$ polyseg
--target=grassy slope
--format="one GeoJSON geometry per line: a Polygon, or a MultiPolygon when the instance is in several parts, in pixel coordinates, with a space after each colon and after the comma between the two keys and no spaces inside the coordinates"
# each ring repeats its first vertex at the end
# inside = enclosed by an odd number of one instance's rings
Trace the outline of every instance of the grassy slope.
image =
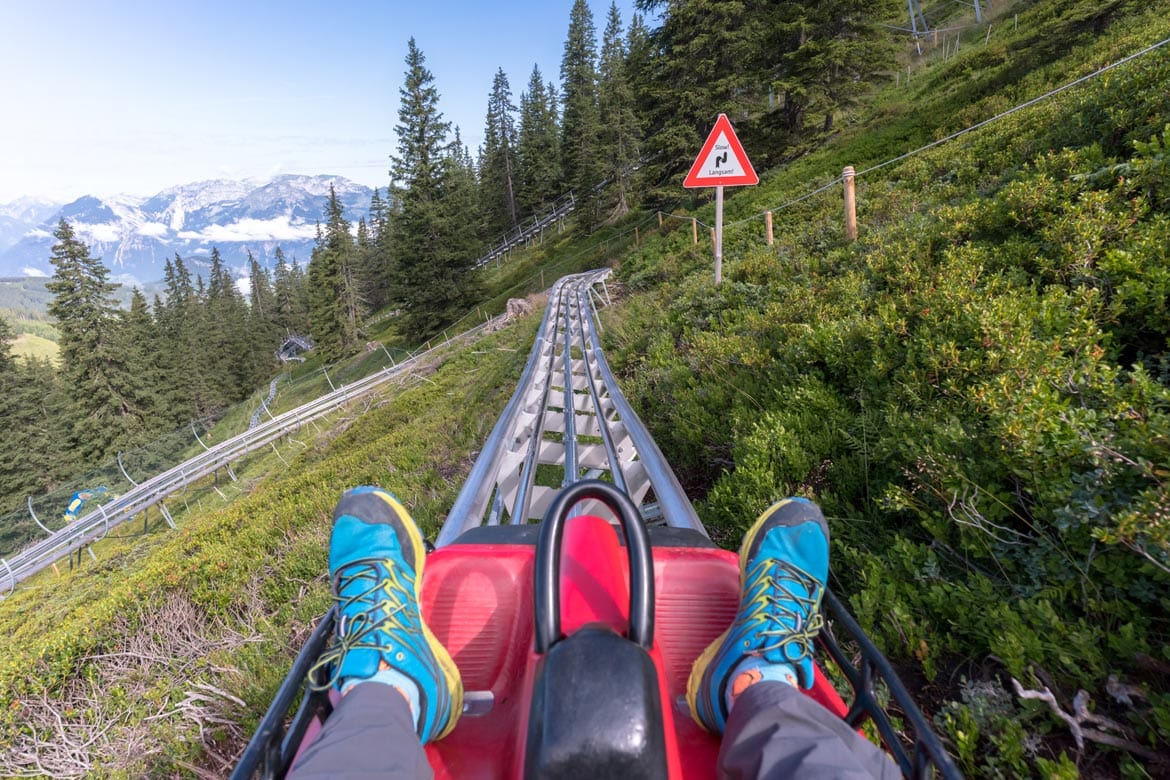
{"type": "Polygon", "coordinates": [[[179,515],[179,533],[157,533],[138,541],[98,544],[99,565],[84,559],[80,577],[62,565],[62,576],[47,572],[0,604],[0,712],[0,774],[29,768],[20,755],[33,751],[51,774],[166,775],[198,763],[222,774],[283,676],[311,620],[326,609],[328,587],[324,575],[330,511],[341,491],[355,483],[379,483],[393,488],[429,534],[434,533],[495,413],[503,408],[523,365],[537,319],[532,318],[454,357],[426,381],[392,392],[334,419],[314,441],[308,429],[297,436],[308,449],[284,445],[284,457],[301,452],[286,470],[272,455],[241,476],[244,495],[225,507],[206,487],[185,501],[196,511],[179,515]],[[110,728],[85,750],[69,751],[62,737],[96,732],[110,728]],[[43,697],[66,713],[59,729],[43,697]],[[241,725],[216,725],[219,718],[241,725]]]}
{"type": "MultiPolygon", "coordinates": [[[[1155,656],[1166,626],[1142,621],[1126,592],[1069,608],[1069,594],[1097,585],[1111,570],[1050,582],[1014,583],[975,574],[941,556],[948,548],[967,561],[989,560],[987,540],[938,527],[947,510],[910,490],[946,489],[968,472],[940,472],[916,483],[903,472],[927,466],[922,446],[935,447],[939,463],[966,446],[1009,454],[1007,470],[1028,472],[1033,447],[1049,448],[1039,480],[1057,481],[1067,429],[1053,428],[1055,443],[1012,424],[1012,419],[1045,419],[1047,378],[995,388],[1001,376],[1022,378],[1055,342],[1063,345],[1059,365],[1095,394],[1118,384],[1132,391],[1109,397],[1156,421],[1158,389],[1117,381],[1122,335],[1108,339],[1109,317],[1089,310],[1084,332],[1069,331],[1065,310],[1078,312],[1059,251],[1035,247],[1041,239],[1059,248],[1064,236],[1028,234],[1022,220],[1051,216],[1052,205],[1022,199],[1039,182],[1058,201],[1084,197],[1068,180],[1094,159],[1043,160],[1043,152],[1111,126],[1141,127],[1137,138],[1153,135],[1149,122],[1168,114],[1121,76],[1042,108],[996,130],[989,145],[971,138],[861,182],[863,242],[848,248],[841,239],[836,198],[815,199],[778,216],[777,247],[760,248],[761,220],[727,230],[728,282],[718,294],[710,289],[707,251],[690,248],[689,230],[654,238],[622,260],[622,275],[636,296],[619,311],[607,313],[610,355],[659,442],[698,497],[705,520],[729,545],[762,501],[784,491],[815,493],[832,515],[839,582],[879,641],[919,679],[931,700],[955,698],[958,675],[979,676],[990,646],[1005,654],[1014,674],[1048,664],[1066,698],[1076,684],[1096,684],[1128,652],[1155,656]],[[1012,336],[1003,366],[974,362],[1000,345],[983,338],[1012,336]],[[943,334],[939,340],[912,342],[916,332],[943,334]],[[1052,255],[1048,278],[1033,258],[1052,255]],[[983,403],[976,430],[963,428],[983,403]],[[1071,633],[1058,610],[1073,609],[1071,633]],[[1055,184],[1034,180],[1037,165],[1055,184]],[[1012,253],[1004,242],[1025,233],[1012,253]],[[1039,314],[1053,321],[1033,332],[1039,314]]],[[[326,604],[325,555],[329,510],[344,487],[374,481],[394,489],[432,533],[519,375],[535,325],[535,318],[452,359],[422,385],[386,394],[383,402],[298,437],[308,448],[286,446],[287,469],[271,454],[249,465],[240,499],[219,510],[209,488],[193,491],[179,532],[109,543],[80,576],[48,574],[0,604],[0,772],[15,772],[26,749],[53,763],[53,774],[165,775],[203,767],[221,774],[271,697],[310,623],[326,604]],[[60,729],[74,740],[109,728],[86,749],[69,752],[60,729]],[[44,703],[66,710],[60,728],[44,703]]],[[[1128,4],[1042,3],[1022,15],[1020,32],[965,51],[956,61],[915,76],[910,92],[892,90],[825,150],[766,176],[762,186],[728,201],[729,223],[791,198],[849,165],[886,159],[1134,49],[1164,26],[1156,12],[1128,4]],[[1107,12],[1131,19],[1107,25],[1107,12]]],[[[1052,772],[1057,764],[1039,765],[1024,735],[1056,729],[1040,709],[1020,709],[993,689],[971,686],[945,711],[951,744],[973,774],[1052,772]]],[[[566,266],[593,263],[600,255],[562,241],[548,255],[566,266]]],[[[1138,725],[1141,740],[1163,745],[1170,726],[1138,725]]],[[[1100,212],[1111,216],[1129,200],[1114,189],[1100,212]]],[[[1158,433],[1120,428],[1134,446],[1158,433]]],[[[1002,472],[972,475],[1000,491],[1002,472]]],[[[1118,552],[1102,551],[1099,559],[1122,570],[1118,552]]],[[[1103,138],[1122,149],[1131,138],[1103,138]]]]}
{"type": "Polygon", "coordinates": [[[12,354],[23,357],[53,360],[57,358],[59,351],[58,345],[52,340],[29,333],[21,333],[11,344],[12,354]]]}

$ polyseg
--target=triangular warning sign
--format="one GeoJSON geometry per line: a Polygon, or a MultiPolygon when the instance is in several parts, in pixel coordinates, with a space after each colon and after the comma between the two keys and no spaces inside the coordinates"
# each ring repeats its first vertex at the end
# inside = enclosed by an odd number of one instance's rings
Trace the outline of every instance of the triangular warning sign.
{"type": "Polygon", "coordinates": [[[759,179],[745,153],[726,115],[720,114],[700,153],[691,168],[683,184],[687,188],[748,185],[758,184],[759,179]]]}

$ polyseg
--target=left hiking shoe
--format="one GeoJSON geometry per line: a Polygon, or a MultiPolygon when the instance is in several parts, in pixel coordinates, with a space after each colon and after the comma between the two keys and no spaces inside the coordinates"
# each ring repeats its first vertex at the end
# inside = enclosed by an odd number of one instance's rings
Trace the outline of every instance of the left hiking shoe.
{"type": "Polygon", "coordinates": [[[812,642],[824,623],[819,609],[828,575],[829,531],[818,506],[802,498],[791,498],[778,502],[763,513],[745,535],[740,550],[740,605],[731,626],[707,647],[693,664],[686,696],[693,718],[710,732],[723,733],[734,691],[730,690],[737,677],[749,668],[754,679],[787,679],[807,688],[812,687],[814,670],[812,642]]]}
{"type": "Polygon", "coordinates": [[[463,686],[457,666],[422,619],[419,596],[426,555],[422,535],[405,508],[390,492],[369,486],[347,490],[335,510],[328,565],[338,612],[335,642],[318,660],[316,667],[329,666],[329,683],[344,693],[352,684],[371,679],[393,685],[410,701],[418,733],[423,743],[442,738],[453,729],[462,710],[463,686]]]}

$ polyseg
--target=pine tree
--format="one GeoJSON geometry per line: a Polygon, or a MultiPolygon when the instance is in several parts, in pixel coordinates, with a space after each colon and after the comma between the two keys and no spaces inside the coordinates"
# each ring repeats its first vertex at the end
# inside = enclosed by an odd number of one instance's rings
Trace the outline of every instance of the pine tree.
{"type": "Polygon", "coordinates": [[[146,412],[139,406],[133,387],[136,380],[126,364],[126,355],[118,350],[120,318],[112,293],[119,286],[108,282],[108,271],[99,259],[91,257],[88,249],[76,236],[71,226],[62,218],[54,234],[58,241],[52,248],[50,260],[56,269],[53,278],[45,287],[55,295],[47,310],[56,318],[59,332],[61,370],[76,411],[71,441],[82,463],[92,463],[112,454],[120,443],[130,441],[146,427],[146,412]]]}
{"type": "Polygon", "coordinates": [[[14,339],[11,329],[3,316],[0,316],[0,377],[15,367],[15,362],[11,353],[11,343],[14,339]]]}
{"type": "Polygon", "coordinates": [[[247,330],[249,338],[249,359],[252,372],[250,386],[254,387],[267,379],[272,372],[275,352],[283,338],[280,329],[275,295],[270,272],[260,264],[248,251],[250,299],[247,317],[247,330]]]}
{"type": "Polygon", "coordinates": [[[781,140],[788,145],[803,142],[809,129],[816,129],[823,133],[831,132],[836,114],[841,110],[852,106],[874,80],[893,66],[896,44],[882,24],[905,7],[892,0],[819,0],[812,3],[778,5],[767,12],[766,36],[762,42],[764,69],[780,98],[780,105],[768,116],[767,125],[781,130],[781,140]],[[809,119],[819,120],[819,127],[809,128],[809,119]]]}
{"type": "Polygon", "coordinates": [[[210,348],[205,357],[207,374],[218,391],[215,398],[218,406],[233,403],[245,397],[252,389],[253,372],[249,363],[249,345],[247,335],[247,309],[230,272],[223,263],[218,248],[212,247],[211,266],[205,299],[204,344],[210,348]]]}
{"type": "Polygon", "coordinates": [[[349,223],[344,217],[341,205],[331,184],[325,224],[323,231],[319,225],[317,243],[313,251],[309,266],[310,298],[310,312],[315,342],[326,356],[333,357],[343,354],[357,345],[360,335],[360,323],[364,313],[359,291],[357,264],[357,249],[351,236],[349,223]]]}
{"type": "Polygon", "coordinates": [[[596,33],[591,11],[586,0],[575,0],[570,15],[570,22],[561,67],[563,110],[561,130],[561,159],[565,181],[572,189],[577,200],[577,213],[584,224],[591,228],[598,223],[598,206],[594,190],[601,181],[598,162],[602,152],[599,145],[600,119],[597,100],[596,33]]]}
{"type": "Polygon", "coordinates": [[[392,175],[397,185],[395,210],[390,219],[395,258],[392,300],[404,311],[403,332],[420,340],[434,334],[460,310],[471,294],[472,268],[477,253],[466,251],[469,237],[473,239],[469,215],[462,210],[474,207],[474,197],[464,203],[461,195],[469,168],[463,151],[453,154],[445,139],[449,128],[438,109],[439,96],[424,57],[412,37],[408,45],[405,80],[400,95],[397,155],[393,159],[392,175]],[[450,203],[442,202],[451,195],[450,203]]]}
{"type": "Polygon", "coordinates": [[[604,180],[609,182],[607,190],[612,208],[611,218],[620,218],[629,211],[628,196],[639,155],[640,132],[634,108],[634,96],[626,72],[626,52],[620,13],[615,2],[610,5],[599,63],[599,77],[598,100],[602,120],[599,138],[603,164],[600,171],[604,180]]]}
{"type": "MultiPolygon", "coordinates": [[[[637,102],[645,108],[645,142],[643,151],[648,158],[647,181],[663,185],[668,197],[677,196],[679,178],[691,164],[720,112],[728,114],[736,125],[737,135],[752,149],[752,109],[766,105],[766,86],[762,77],[765,12],[779,5],[765,0],[662,0],[658,2],[642,0],[638,5],[644,10],[666,5],[661,26],[651,34],[654,56],[648,69],[643,55],[638,55],[638,80],[634,85],[637,102]]],[[[754,162],[761,156],[753,152],[754,162]]]]}
{"type": "Polygon", "coordinates": [[[510,86],[506,75],[501,67],[496,73],[489,96],[482,151],[479,168],[481,197],[480,206],[483,222],[483,234],[490,242],[515,228],[519,223],[517,196],[517,163],[516,159],[517,133],[515,119],[516,108],[512,103],[510,86]]]}
{"type": "Polygon", "coordinates": [[[560,163],[559,126],[556,98],[550,86],[546,88],[539,68],[535,65],[527,87],[520,100],[520,124],[517,148],[518,182],[520,213],[525,216],[540,212],[548,208],[565,190],[560,163]]]}
{"type": "Polygon", "coordinates": [[[375,188],[371,197],[368,220],[365,226],[366,234],[364,247],[361,238],[361,225],[359,225],[359,250],[361,257],[362,296],[370,312],[378,311],[386,305],[392,277],[392,263],[393,257],[388,237],[390,205],[382,199],[379,189],[375,188]]]}
{"type": "MultiPolygon", "coordinates": [[[[119,331],[118,349],[124,356],[126,367],[136,380],[129,388],[136,406],[141,409],[146,423],[142,439],[167,427],[166,390],[166,377],[161,354],[160,334],[146,298],[137,286],[132,293],[130,310],[123,315],[123,324],[119,331]]],[[[131,442],[122,442],[124,447],[131,442]]]]}
{"type": "Polygon", "coordinates": [[[289,334],[308,335],[309,331],[307,310],[305,306],[304,280],[299,268],[295,263],[291,265],[287,262],[281,248],[277,247],[274,256],[276,261],[273,273],[274,297],[274,305],[276,309],[275,321],[278,327],[278,336],[282,339],[289,334]]]}
{"type": "Polygon", "coordinates": [[[0,439],[0,496],[12,498],[2,505],[4,509],[12,509],[27,496],[45,492],[84,466],[72,444],[75,409],[63,389],[60,374],[48,360],[27,359],[14,361],[6,371],[0,371],[0,420],[4,420],[4,432],[0,439]]]}

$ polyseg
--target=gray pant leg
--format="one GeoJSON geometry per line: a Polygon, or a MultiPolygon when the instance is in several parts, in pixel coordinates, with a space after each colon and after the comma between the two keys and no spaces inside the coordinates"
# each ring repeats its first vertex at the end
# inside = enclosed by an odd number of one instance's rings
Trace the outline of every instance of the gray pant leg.
{"type": "Polygon", "coordinates": [[[790,685],[779,682],[763,681],[748,688],[736,699],[729,715],[718,759],[718,777],[736,780],[783,778],[839,778],[851,780],[888,779],[901,778],[900,770],[884,752],[863,738],[840,719],[790,685]]]}
{"type": "Polygon", "coordinates": [[[316,740],[303,752],[289,776],[293,780],[320,780],[341,778],[351,780],[431,780],[433,773],[416,732],[409,706],[403,696],[390,686],[374,682],[357,684],[342,698],[324,725],[316,740]]]}

